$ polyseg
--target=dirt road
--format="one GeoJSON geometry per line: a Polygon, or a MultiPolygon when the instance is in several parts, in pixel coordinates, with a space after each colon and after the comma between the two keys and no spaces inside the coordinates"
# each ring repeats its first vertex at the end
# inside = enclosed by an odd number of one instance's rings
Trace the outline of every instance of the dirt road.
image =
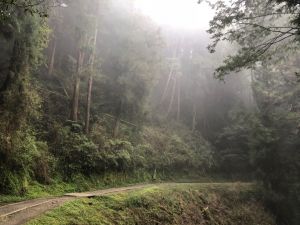
{"type": "Polygon", "coordinates": [[[69,201],[71,201],[77,198],[93,197],[97,196],[101,196],[110,194],[124,192],[141,189],[148,187],[155,186],[154,184],[152,185],[136,185],[127,187],[106,189],[97,191],[80,193],[69,193],[64,196],[60,197],[46,198],[30,200],[11,204],[5,205],[0,207],[0,225],[20,225],[25,223],[31,219],[49,210],[57,207],[69,201]]]}

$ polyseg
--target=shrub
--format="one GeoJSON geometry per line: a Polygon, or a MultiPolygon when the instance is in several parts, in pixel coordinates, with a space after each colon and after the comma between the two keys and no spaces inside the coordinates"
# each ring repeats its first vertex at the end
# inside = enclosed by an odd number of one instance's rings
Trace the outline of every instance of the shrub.
{"type": "Polygon", "coordinates": [[[99,169],[103,171],[111,170],[114,171],[114,170],[119,171],[123,171],[132,169],[134,164],[133,157],[134,152],[133,151],[133,147],[131,143],[130,142],[117,139],[109,139],[105,141],[104,146],[100,146],[101,150],[100,151],[100,157],[98,163],[99,169]]]}
{"type": "Polygon", "coordinates": [[[182,134],[176,134],[172,128],[167,128],[147,127],[143,130],[142,137],[142,144],[137,147],[137,154],[141,155],[140,161],[150,169],[157,169],[171,171],[187,170],[206,171],[212,164],[211,146],[198,134],[193,134],[186,129],[182,128],[182,134]]]}
{"type": "Polygon", "coordinates": [[[74,175],[81,173],[87,175],[89,175],[95,172],[96,164],[97,160],[99,157],[99,153],[96,145],[83,134],[81,132],[77,132],[78,130],[78,126],[76,126],[76,132],[72,131],[72,126],[66,126],[64,127],[58,127],[56,131],[56,138],[55,143],[52,150],[58,159],[58,168],[66,179],[70,179],[74,175]]]}

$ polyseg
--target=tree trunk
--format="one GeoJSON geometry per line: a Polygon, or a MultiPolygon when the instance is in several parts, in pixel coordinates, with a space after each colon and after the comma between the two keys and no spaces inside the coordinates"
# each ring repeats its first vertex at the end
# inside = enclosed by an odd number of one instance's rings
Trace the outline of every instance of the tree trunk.
{"type": "Polygon", "coordinates": [[[71,111],[70,120],[77,122],[78,120],[78,108],[79,104],[80,86],[80,75],[81,69],[84,59],[84,55],[82,51],[80,50],[79,50],[77,62],[77,67],[75,80],[74,85],[72,101],[71,107],[71,111]]]}
{"type": "Polygon", "coordinates": [[[54,38],[53,48],[52,49],[50,61],[48,71],[48,75],[52,75],[54,67],[55,60],[55,56],[56,52],[57,42],[56,38],[54,38]]]}
{"type": "Polygon", "coordinates": [[[120,116],[117,116],[115,122],[113,132],[113,138],[117,138],[119,134],[120,120],[120,116]]]}
{"type": "Polygon", "coordinates": [[[169,84],[171,80],[173,73],[174,67],[174,63],[172,63],[170,71],[167,82],[165,86],[164,91],[162,97],[160,101],[160,104],[163,102],[166,96],[167,92],[169,88],[169,84]]]}
{"type": "Polygon", "coordinates": [[[121,100],[116,110],[116,115],[114,127],[113,132],[113,138],[117,138],[119,134],[119,130],[121,119],[121,114],[123,106],[123,102],[121,100]]]}
{"type": "Polygon", "coordinates": [[[197,112],[196,105],[194,102],[193,107],[193,115],[192,128],[192,132],[194,132],[196,128],[196,122],[197,124],[196,120],[197,112]]]}
{"type": "Polygon", "coordinates": [[[70,119],[73,121],[77,122],[78,120],[78,109],[79,103],[80,87],[80,80],[79,76],[76,76],[74,84],[73,94],[72,103],[71,115],[70,119]]]}
{"type": "MultiPolygon", "coordinates": [[[[5,79],[0,89],[0,115],[2,119],[3,123],[3,127],[1,130],[5,132],[8,139],[13,132],[21,128],[22,124],[24,124],[28,118],[28,113],[26,113],[26,107],[28,107],[26,98],[24,98],[24,93],[26,86],[24,85],[24,81],[29,75],[29,59],[28,50],[31,46],[29,40],[32,34],[28,33],[26,37],[20,37],[16,36],[12,37],[13,41],[13,47],[10,59],[8,71],[5,79]],[[6,93],[11,93],[7,95],[6,93]]],[[[9,150],[13,148],[13,147],[10,141],[5,141],[4,144],[8,146],[3,146],[4,149],[9,150]]]]}
{"type": "Polygon", "coordinates": [[[181,104],[181,88],[180,83],[180,79],[178,76],[177,81],[178,90],[177,103],[177,120],[178,122],[180,118],[181,104]]]}
{"type": "Polygon", "coordinates": [[[167,116],[170,114],[173,104],[175,96],[176,89],[177,77],[174,77],[174,81],[173,85],[171,98],[168,109],[167,114],[167,116]]]}
{"type": "Polygon", "coordinates": [[[14,42],[11,59],[10,58],[10,63],[7,76],[1,88],[0,87],[0,92],[3,92],[9,89],[10,85],[16,80],[17,80],[20,75],[20,73],[25,64],[27,64],[27,58],[28,58],[26,54],[26,45],[24,40],[19,40],[17,37],[14,41],[14,42]]]}
{"type": "Polygon", "coordinates": [[[90,125],[90,114],[91,102],[92,94],[93,78],[94,68],[95,54],[97,41],[98,35],[98,23],[96,20],[95,31],[93,47],[93,51],[91,55],[90,69],[90,73],[88,85],[87,98],[86,112],[85,125],[85,133],[87,134],[89,133],[90,125]]]}
{"type": "Polygon", "coordinates": [[[90,113],[91,103],[92,91],[93,81],[93,77],[94,76],[90,75],[88,83],[88,88],[87,101],[86,112],[85,129],[85,133],[87,134],[89,133],[90,119],[90,113]]]}
{"type": "MultiPolygon", "coordinates": [[[[175,69],[175,62],[172,61],[171,64],[170,72],[168,77],[166,85],[165,85],[161,100],[160,99],[159,105],[161,105],[161,103],[165,100],[169,86],[171,80],[175,69]]],[[[178,41],[175,48],[173,55],[174,58],[172,60],[176,59],[177,58],[178,50],[180,43],[180,41],[178,41]]]]}

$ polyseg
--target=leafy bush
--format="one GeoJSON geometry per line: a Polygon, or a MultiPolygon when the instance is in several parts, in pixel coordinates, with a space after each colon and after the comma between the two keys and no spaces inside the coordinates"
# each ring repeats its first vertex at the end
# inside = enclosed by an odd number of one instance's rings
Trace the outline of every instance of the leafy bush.
{"type": "MultiPolygon", "coordinates": [[[[133,138],[128,137],[121,139],[110,139],[110,130],[106,125],[105,120],[95,124],[94,124],[91,136],[94,143],[97,143],[99,150],[98,150],[100,157],[97,161],[97,171],[100,172],[119,171],[128,172],[141,169],[147,171],[155,172],[156,171],[160,174],[165,172],[170,173],[195,171],[205,173],[213,164],[211,147],[208,142],[203,139],[200,134],[193,133],[186,128],[181,126],[176,128],[172,127],[163,128],[150,126],[145,126],[136,134],[130,134],[135,136],[134,141],[130,142],[133,138]]],[[[124,130],[126,130],[126,126],[123,124],[124,130]]]]}
{"type": "Polygon", "coordinates": [[[212,159],[211,148],[208,143],[203,140],[201,136],[193,134],[184,129],[185,133],[180,136],[174,132],[170,129],[153,127],[147,127],[143,130],[142,137],[142,144],[137,147],[137,154],[141,155],[139,162],[144,163],[146,158],[146,167],[154,169],[154,168],[162,170],[171,171],[188,170],[192,169],[196,170],[201,171],[208,169],[212,164],[212,159]]]}
{"type": "Polygon", "coordinates": [[[56,136],[55,143],[52,148],[53,152],[58,159],[58,168],[66,179],[71,179],[73,175],[80,173],[87,175],[89,175],[95,172],[96,164],[97,160],[99,157],[99,153],[96,145],[84,135],[80,132],[76,132],[72,131],[72,126],[67,126],[63,127],[58,127],[56,131],[56,136]]]}
{"type": "Polygon", "coordinates": [[[105,141],[104,146],[100,146],[100,155],[98,163],[99,169],[103,171],[113,170],[119,171],[123,171],[128,170],[133,168],[133,154],[134,154],[132,145],[130,142],[117,139],[113,140],[114,139],[109,139],[105,141]]]}

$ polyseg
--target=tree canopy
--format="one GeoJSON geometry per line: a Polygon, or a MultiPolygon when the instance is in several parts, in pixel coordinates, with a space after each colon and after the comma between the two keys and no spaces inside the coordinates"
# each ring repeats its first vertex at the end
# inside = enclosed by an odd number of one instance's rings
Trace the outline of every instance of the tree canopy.
{"type": "Polygon", "coordinates": [[[224,64],[218,67],[215,74],[217,78],[221,79],[226,75],[232,71],[237,71],[243,68],[252,68],[258,62],[271,58],[274,52],[279,51],[283,48],[294,48],[299,39],[300,19],[300,12],[297,1],[278,1],[238,0],[229,2],[225,1],[218,1],[211,5],[216,11],[216,15],[210,23],[210,27],[208,31],[212,36],[213,42],[209,47],[210,52],[215,52],[217,45],[220,41],[228,41],[234,43],[240,46],[238,52],[228,57],[224,60],[224,64]]]}

